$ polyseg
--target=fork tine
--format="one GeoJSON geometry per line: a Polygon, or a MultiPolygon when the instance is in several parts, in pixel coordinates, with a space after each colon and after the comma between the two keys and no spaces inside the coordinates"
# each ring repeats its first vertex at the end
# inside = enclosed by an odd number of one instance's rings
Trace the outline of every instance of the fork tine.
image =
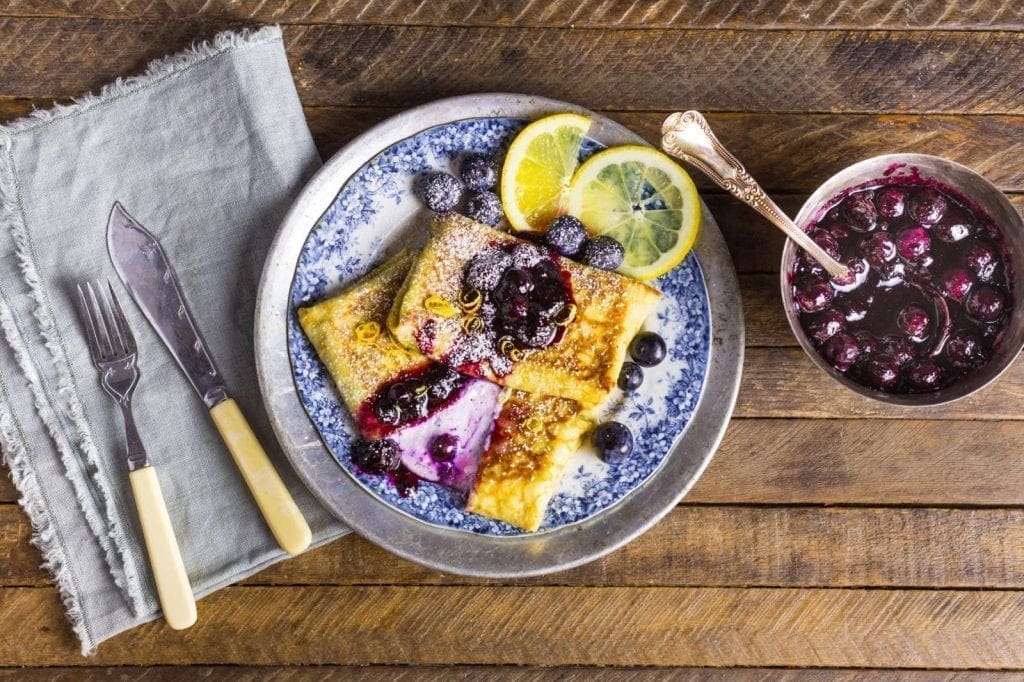
{"type": "Polygon", "coordinates": [[[97,279],[96,284],[97,295],[106,326],[107,333],[111,343],[112,352],[115,357],[122,357],[128,354],[127,345],[124,340],[113,312],[111,300],[101,282],[97,279]]]}
{"type": "Polygon", "coordinates": [[[78,283],[77,289],[81,311],[86,323],[87,333],[87,343],[94,362],[98,362],[101,358],[100,343],[98,337],[92,310],[82,284],[78,283]]]}
{"type": "Polygon", "coordinates": [[[91,281],[85,283],[89,296],[93,318],[97,331],[97,335],[101,359],[110,359],[114,354],[113,344],[110,336],[110,332],[108,324],[103,314],[103,310],[96,292],[91,281]]]}
{"type": "Polygon", "coordinates": [[[108,279],[107,285],[117,327],[120,335],[125,345],[126,353],[131,354],[137,352],[136,342],[123,310],[109,280],[108,279]]]}

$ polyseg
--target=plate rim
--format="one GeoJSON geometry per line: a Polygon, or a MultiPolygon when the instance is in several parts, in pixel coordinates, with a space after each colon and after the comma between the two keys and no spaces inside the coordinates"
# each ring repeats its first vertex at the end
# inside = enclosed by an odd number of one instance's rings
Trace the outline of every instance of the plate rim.
{"type": "Polygon", "coordinates": [[[294,271],[307,237],[354,173],[386,147],[432,127],[466,119],[493,117],[533,118],[549,113],[572,111],[594,118],[593,137],[611,144],[636,143],[651,146],[638,135],[615,122],[579,106],[543,97],[506,93],[485,93],[441,99],[409,109],[375,125],[338,150],[311,178],[288,209],[270,247],[257,291],[254,342],[258,381],[266,412],[280,446],[300,479],[321,504],[356,533],[392,553],[429,568],[473,577],[506,578],[540,575],[571,568],[599,558],[639,536],[669,512],[688,491],[707,467],[723,436],[736,401],[744,356],[744,329],[738,282],[726,245],[713,218],[702,200],[703,228],[694,249],[708,294],[709,338],[707,369],[700,397],[686,429],[651,477],[611,507],[585,520],[537,535],[501,536],[477,535],[424,523],[384,503],[350,477],[329,452],[302,404],[294,381],[288,351],[286,325],[294,271]]]}

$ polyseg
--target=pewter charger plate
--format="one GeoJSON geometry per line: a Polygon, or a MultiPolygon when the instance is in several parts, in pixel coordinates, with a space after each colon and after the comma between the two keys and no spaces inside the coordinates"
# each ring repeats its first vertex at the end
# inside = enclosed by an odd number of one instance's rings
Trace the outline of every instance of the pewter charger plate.
{"type": "Polygon", "coordinates": [[[594,471],[584,464],[597,458],[582,454],[579,468],[566,475],[575,491],[555,496],[540,534],[524,534],[502,524],[461,512],[440,485],[402,499],[384,479],[362,475],[349,466],[347,451],[352,429],[327,377],[293,321],[293,307],[328,295],[367,270],[375,260],[422,234],[423,215],[409,195],[409,180],[416,171],[451,163],[460,149],[487,151],[501,148],[524,121],[560,111],[581,111],[596,120],[591,135],[596,146],[643,142],[635,134],[608,120],[565,103],[533,97],[500,94],[452,98],[414,109],[374,127],[334,156],[309,183],[287,215],[268,257],[258,298],[256,329],[257,365],[266,406],[281,444],[304,482],[332,512],[360,534],[403,557],[444,571],[490,577],[515,577],[565,569],[598,557],[638,536],[672,508],[697,479],[720,440],[734,404],[742,360],[742,317],[735,275],[715,222],[705,207],[703,231],[693,254],[674,272],[657,283],[671,303],[658,313],[658,331],[665,330],[671,360],[650,374],[642,395],[615,399],[616,418],[641,415],[637,445],[647,444],[626,468],[594,471]]]}

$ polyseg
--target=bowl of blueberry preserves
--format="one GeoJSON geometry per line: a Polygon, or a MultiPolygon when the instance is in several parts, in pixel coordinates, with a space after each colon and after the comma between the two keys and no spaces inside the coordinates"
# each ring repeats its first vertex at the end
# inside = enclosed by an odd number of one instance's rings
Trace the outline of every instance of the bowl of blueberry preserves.
{"type": "Polygon", "coordinates": [[[1017,210],[995,186],[972,170],[943,158],[916,154],[893,154],[866,159],[832,176],[806,201],[795,220],[828,252],[849,267],[847,277],[834,278],[790,240],[782,251],[781,288],[791,329],[813,362],[849,389],[882,402],[910,406],[929,406],[960,399],[990,384],[1009,366],[1024,345],[1024,301],[1014,274],[1024,271],[1024,225],[1017,210]]]}

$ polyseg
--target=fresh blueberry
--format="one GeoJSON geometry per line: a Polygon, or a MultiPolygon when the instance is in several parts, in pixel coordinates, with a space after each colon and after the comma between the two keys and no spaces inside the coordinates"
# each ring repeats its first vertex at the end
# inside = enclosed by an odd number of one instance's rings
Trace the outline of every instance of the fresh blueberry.
{"type": "Polygon", "coordinates": [[[995,248],[988,243],[980,242],[971,247],[966,258],[966,262],[968,266],[976,275],[981,281],[990,281],[999,262],[995,248]]]}
{"type": "Polygon", "coordinates": [[[978,363],[981,358],[981,345],[979,339],[974,335],[965,331],[961,331],[952,335],[946,343],[945,351],[947,356],[953,364],[959,367],[970,367],[978,363]]]}
{"type": "Polygon", "coordinates": [[[661,336],[653,332],[641,332],[634,337],[629,346],[628,351],[633,360],[642,367],[652,367],[658,365],[666,358],[666,343],[661,336]]]}
{"type": "Polygon", "coordinates": [[[878,285],[884,288],[890,288],[898,285],[902,283],[906,275],[906,269],[904,263],[900,261],[891,261],[876,268],[879,274],[880,278],[878,285]]]}
{"type": "Polygon", "coordinates": [[[881,352],[891,358],[901,367],[906,365],[916,359],[916,350],[912,341],[904,336],[894,334],[886,336],[881,339],[881,352]]]}
{"type": "Polygon", "coordinates": [[[961,240],[969,236],[972,231],[970,224],[962,221],[957,221],[945,220],[934,226],[932,230],[939,239],[945,242],[953,243],[961,240]]]}
{"type": "Polygon", "coordinates": [[[865,358],[879,351],[880,343],[876,337],[868,331],[863,330],[855,333],[854,335],[860,347],[860,357],[865,358]]]}
{"type": "Polygon", "coordinates": [[[531,243],[523,242],[515,245],[511,251],[511,255],[514,266],[518,268],[532,268],[540,262],[548,257],[547,253],[541,248],[531,243]]]}
{"type": "Polygon", "coordinates": [[[512,257],[504,251],[499,249],[489,249],[473,257],[466,267],[464,281],[467,286],[486,292],[496,288],[506,270],[512,266],[512,257]]]}
{"type": "Polygon", "coordinates": [[[516,325],[513,330],[513,336],[515,340],[525,347],[537,349],[545,348],[553,343],[558,331],[557,325],[546,323],[538,319],[530,319],[529,314],[526,320],[516,325]]]}
{"type": "Polygon", "coordinates": [[[838,292],[849,292],[859,287],[867,279],[868,269],[868,264],[866,260],[862,258],[847,259],[846,264],[848,272],[845,276],[833,277],[830,280],[834,289],[838,292]]]}
{"type": "Polygon", "coordinates": [[[458,179],[447,173],[439,171],[429,173],[421,177],[418,185],[419,195],[429,209],[439,213],[453,210],[457,206],[462,194],[462,187],[458,179]]]}
{"type": "Polygon", "coordinates": [[[896,359],[884,353],[869,358],[864,364],[861,371],[868,384],[875,389],[884,391],[894,389],[900,380],[900,365],[896,359]]]}
{"type": "Polygon", "coordinates": [[[380,396],[373,404],[373,409],[375,417],[382,423],[388,425],[396,425],[400,423],[401,419],[401,412],[397,404],[385,396],[380,396]]]}
{"type": "Polygon", "coordinates": [[[822,342],[826,341],[845,327],[846,320],[843,313],[838,310],[833,308],[816,313],[806,324],[806,329],[815,340],[822,342]]]}
{"type": "Polygon", "coordinates": [[[553,250],[563,256],[572,257],[576,256],[582,248],[587,238],[587,232],[582,222],[574,216],[563,215],[558,217],[551,223],[545,236],[545,242],[553,250]]]}
{"type": "Polygon", "coordinates": [[[865,232],[873,231],[877,224],[877,213],[873,198],[873,193],[870,189],[849,195],[842,205],[842,209],[850,227],[858,231],[865,232]]]}
{"type": "Polygon", "coordinates": [[[812,279],[799,283],[795,288],[795,298],[798,306],[804,312],[816,312],[822,310],[830,304],[834,296],[834,291],[827,281],[817,279],[812,279]]]}
{"type": "Polygon", "coordinates": [[[422,377],[427,384],[429,397],[435,401],[440,402],[446,399],[464,383],[465,379],[460,373],[442,364],[434,363],[422,377]]]}
{"type": "Polygon", "coordinates": [[[836,239],[829,233],[821,229],[815,229],[811,235],[812,239],[827,253],[834,259],[838,259],[840,255],[840,248],[836,239]]]}
{"type": "Polygon", "coordinates": [[[970,272],[962,268],[956,268],[947,272],[943,277],[940,287],[943,295],[954,300],[961,301],[968,293],[973,285],[973,278],[970,272]]]}
{"type": "Polygon", "coordinates": [[[927,361],[922,361],[911,365],[907,371],[907,378],[914,387],[921,390],[935,390],[940,386],[943,374],[941,368],[933,362],[927,361]]]}
{"type": "Polygon", "coordinates": [[[923,341],[927,336],[930,323],[930,317],[924,309],[916,305],[909,305],[900,311],[897,320],[898,326],[913,340],[919,342],[923,341]]]}
{"type": "Polygon", "coordinates": [[[924,225],[933,225],[939,222],[945,214],[948,204],[946,199],[939,191],[926,187],[917,189],[912,195],[909,202],[909,214],[916,221],[924,225]]]}
{"type": "Polygon", "coordinates": [[[866,260],[873,266],[877,268],[888,262],[892,261],[896,257],[897,251],[896,244],[891,235],[885,232],[878,232],[869,237],[862,242],[860,246],[860,250],[866,260]]]}
{"type": "Polygon", "coordinates": [[[878,190],[875,199],[879,215],[888,218],[898,218],[904,214],[906,197],[905,192],[901,189],[897,187],[888,187],[878,190]]]}
{"type": "Polygon", "coordinates": [[[503,216],[502,204],[498,196],[492,192],[484,190],[473,193],[467,201],[465,214],[474,220],[492,227],[498,224],[503,216]]]}
{"type": "Polygon", "coordinates": [[[458,438],[453,434],[449,433],[445,433],[434,437],[431,441],[429,447],[429,452],[432,459],[438,462],[449,462],[454,459],[457,453],[459,442],[458,438]]]}
{"type": "Polygon", "coordinates": [[[822,349],[822,354],[831,365],[841,372],[847,371],[856,361],[860,353],[860,346],[853,336],[845,332],[838,332],[826,341],[822,349]]]}
{"type": "Polygon", "coordinates": [[[397,443],[390,439],[382,439],[378,440],[360,440],[353,444],[351,452],[352,461],[358,468],[367,473],[374,474],[383,474],[398,470],[400,463],[400,453],[397,443]]]}
{"type": "Polygon", "coordinates": [[[855,322],[863,319],[867,314],[870,307],[874,301],[874,296],[862,290],[848,296],[838,305],[844,317],[847,322],[855,322]]]}
{"type": "Polygon", "coordinates": [[[497,184],[498,170],[497,164],[493,157],[481,154],[469,154],[463,158],[460,168],[460,176],[462,181],[469,190],[480,192],[494,188],[497,184]]]}
{"type": "Polygon", "coordinates": [[[581,259],[584,264],[603,270],[614,270],[620,266],[623,261],[625,253],[622,244],[610,237],[601,235],[586,241],[581,251],[581,259]]]}
{"type": "Polygon", "coordinates": [[[503,276],[501,281],[495,291],[495,295],[498,300],[506,299],[516,294],[521,294],[525,295],[531,292],[534,287],[533,277],[528,270],[520,268],[510,268],[503,276]]]}
{"type": "Polygon", "coordinates": [[[618,379],[617,384],[619,388],[626,392],[630,392],[636,390],[642,384],[644,379],[643,370],[639,364],[627,361],[623,363],[618,379]]]}
{"type": "Polygon", "coordinates": [[[965,309],[972,318],[982,322],[993,322],[997,320],[1003,315],[1005,308],[1005,296],[997,289],[990,286],[982,286],[972,291],[965,301],[965,309]]]}
{"type": "Polygon", "coordinates": [[[914,262],[920,260],[930,251],[931,241],[927,230],[921,226],[915,226],[901,230],[897,236],[897,251],[902,258],[909,262],[914,262]]]}
{"type": "Polygon", "coordinates": [[[628,427],[619,422],[611,421],[600,424],[594,431],[592,437],[593,444],[599,455],[605,462],[613,463],[622,461],[632,453],[634,446],[634,441],[632,433],[628,427]]]}

